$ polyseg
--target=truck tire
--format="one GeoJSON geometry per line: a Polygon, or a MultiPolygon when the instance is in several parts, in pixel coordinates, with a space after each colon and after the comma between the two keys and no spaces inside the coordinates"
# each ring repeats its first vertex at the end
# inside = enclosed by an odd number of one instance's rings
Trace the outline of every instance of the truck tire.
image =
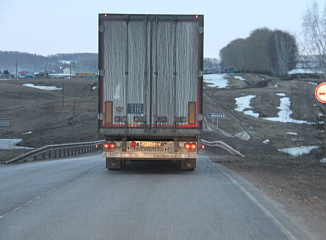
{"type": "Polygon", "coordinates": [[[120,170],[122,166],[121,161],[122,163],[122,161],[112,158],[106,158],[106,168],[109,170],[120,170]]]}
{"type": "Polygon", "coordinates": [[[186,159],[180,162],[181,168],[181,170],[186,170],[193,171],[196,167],[196,158],[192,158],[190,159],[186,159]]]}

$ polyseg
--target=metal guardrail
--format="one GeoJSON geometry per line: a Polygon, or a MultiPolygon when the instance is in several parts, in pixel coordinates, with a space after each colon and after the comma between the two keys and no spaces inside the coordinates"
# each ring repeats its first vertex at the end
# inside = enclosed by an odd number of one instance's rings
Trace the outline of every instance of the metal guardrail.
{"type": "MultiPolygon", "coordinates": [[[[47,159],[60,158],[68,156],[72,156],[89,153],[98,151],[102,149],[103,140],[99,141],[89,142],[76,143],[64,144],[50,145],[46,146],[33,150],[9,160],[4,162],[6,164],[18,162],[25,162],[29,159],[35,160],[42,159],[47,159]]],[[[233,155],[237,155],[242,157],[246,157],[238,151],[232,148],[232,147],[221,141],[210,142],[202,139],[201,142],[205,145],[211,147],[219,147],[224,149],[233,155]]]]}
{"type": "Polygon", "coordinates": [[[34,161],[38,159],[46,159],[61,158],[67,156],[71,156],[89,153],[98,151],[102,149],[102,145],[104,141],[100,141],[88,142],[76,143],[64,144],[50,145],[46,146],[33,150],[9,160],[4,162],[6,164],[18,162],[24,162],[28,160],[29,159],[33,159],[34,161]]]}
{"type": "Polygon", "coordinates": [[[227,144],[221,141],[215,141],[211,142],[201,139],[203,140],[201,140],[204,145],[211,147],[219,147],[227,151],[231,154],[233,155],[237,155],[242,157],[246,157],[238,151],[233,148],[227,144]]]}

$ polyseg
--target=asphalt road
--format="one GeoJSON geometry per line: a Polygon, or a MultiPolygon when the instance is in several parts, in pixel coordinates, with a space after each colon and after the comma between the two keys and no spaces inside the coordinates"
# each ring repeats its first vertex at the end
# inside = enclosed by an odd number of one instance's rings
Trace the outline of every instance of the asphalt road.
{"type": "Polygon", "coordinates": [[[176,163],[154,162],[129,163],[123,171],[108,171],[105,167],[105,161],[99,154],[80,157],[67,159],[0,166],[0,239],[123,239],[215,239],[242,239],[278,239],[314,239],[299,224],[282,212],[281,208],[268,199],[239,176],[218,164],[210,162],[207,157],[202,156],[198,159],[196,171],[179,172],[179,167],[176,163]]]}

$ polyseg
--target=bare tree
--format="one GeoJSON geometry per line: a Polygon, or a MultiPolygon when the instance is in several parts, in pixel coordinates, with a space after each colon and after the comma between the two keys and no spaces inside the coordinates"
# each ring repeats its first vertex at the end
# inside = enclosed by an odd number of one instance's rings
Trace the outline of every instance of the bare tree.
{"type": "Polygon", "coordinates": [[[294,37],[288,33],[279,30],[273,31],[273,33],[269,41],[269,49],[272,68],[272,72],[277,75],[282,76],[287,76],[288,72],[296,67],[296,61],[298,53],[298,48],[294,37]]]}
{"type": "Polygon", "coordinates": [[[309,6],[308,6],[306,11],[303,16],[303,21],[302,25],[303,27],[303,31],[305,38],[306,46],[310,46],[311,55],[317,55],[320,65],[320,69],[323,73],[326,79],[326,2],[321,13],[319,7],[316,1],[309,6]]]}

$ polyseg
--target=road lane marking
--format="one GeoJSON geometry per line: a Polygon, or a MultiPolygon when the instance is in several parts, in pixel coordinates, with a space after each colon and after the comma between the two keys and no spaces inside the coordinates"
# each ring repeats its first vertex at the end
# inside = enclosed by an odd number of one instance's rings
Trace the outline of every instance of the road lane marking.
{"type": "Polygon", "coordinates": [[[18,207],[11,211],[16,211],[20,209],[22,206],[20,206],[18,207]]]}
{"type": "MultiPolygon", "coordinates": [[[[222,172],[224,175],[228,177],[230,181],[234,183],[253,203],[268,216],[281,231],[291,240],[299,240],[279,221],[278,221],[276,217],[254,197],[242,186],[231,176],[228,173],[223,170],[219,168],[217,169],[222,172]]],[[[210,163],[214,166],[214,164],[207,158],[210,163]]]]}

